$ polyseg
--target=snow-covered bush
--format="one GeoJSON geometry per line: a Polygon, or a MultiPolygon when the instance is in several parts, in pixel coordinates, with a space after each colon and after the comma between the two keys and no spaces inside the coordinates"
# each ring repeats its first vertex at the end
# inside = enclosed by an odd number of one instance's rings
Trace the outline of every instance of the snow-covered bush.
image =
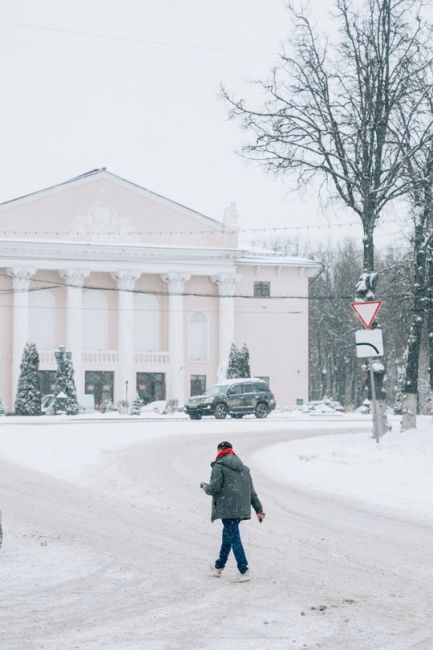
{"type": "Polygon", "coordinates": [[[113,412],[117,410],[113,403],[113,402],[110,398],[103,403],[101,410],[103,413],[108,412],[113,412]]]}
{"type": "Polygon", "coordinates": [[[33,415],[41,415],[41,396],[39,374],[39,357],[35,343],[26,343],[23,353],[20,369],[20,374],[18,383],[14,409],[16,415],[32,416],[33,415]]]}

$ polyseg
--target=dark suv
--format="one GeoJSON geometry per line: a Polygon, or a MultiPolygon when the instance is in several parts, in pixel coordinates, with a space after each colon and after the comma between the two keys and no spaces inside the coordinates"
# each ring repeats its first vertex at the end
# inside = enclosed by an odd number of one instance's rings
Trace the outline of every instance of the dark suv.
{"type": "Polygon", "coordinates": [[[232,418],[241,418],[247,414],[254,414],[258,418],[265,418],[276,405],[274,396],[265,382],[258,379],[250,378],[248,379],[240,379],[226,380],[208,389],[205,394],[190,398],[184,408],[185,412],[193,419],[200,419],[205,415],[213,415],[218,419],[224,419],[229,413],[232,418]]]}

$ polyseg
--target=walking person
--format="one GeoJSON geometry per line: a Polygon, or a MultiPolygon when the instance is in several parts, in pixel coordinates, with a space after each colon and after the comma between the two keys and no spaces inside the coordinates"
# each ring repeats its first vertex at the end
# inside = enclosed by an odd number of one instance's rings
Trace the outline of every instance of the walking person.
{"type": "Polygon", "coordinates": [[[222,541],[219,557],[211,568],[213,576],[220,578],[231,550],[233,550],[239,572],[233,582],[244,582],[250,579],[247,559],[240,536],[239,525],[240,521],[251,518],[251,505],[255,511],[260,524],[265,516],[261,503],[255,491],[249,469],[234,452],[231,443],[223,440],[217,447],[218,452],[215,460],[211,464],[212,470],[209,484],[201,482],[200,486],[206,494],[212,496],[212,511],[211,520],[221,519],[223,524],[222,541]]]}

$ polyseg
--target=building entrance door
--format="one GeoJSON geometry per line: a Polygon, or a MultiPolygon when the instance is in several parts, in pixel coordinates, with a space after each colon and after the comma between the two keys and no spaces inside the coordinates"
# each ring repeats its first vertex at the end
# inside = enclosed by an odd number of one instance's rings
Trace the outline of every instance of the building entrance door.
{"type": "Polygon", "coordinates": [[[39,371],[39,380],[41,393],[42,397],[46,395],[55,393],[56,377],[56,371],[39,371]]]}
{"type": "Polygon", "coordinates": [[[165,373],[156,373],[138,372],[136,376],[136,386],[137,394],[141,401],[145,404],[153,401],[164,400],[166,399],[165,373]]]}
{"type": "Polygon", "coordinates": [[[85,371],[85,394],[93,394],[96,409],[100,409],[108,402],[113,401],[114,385],[114,371],[85,371]]]}

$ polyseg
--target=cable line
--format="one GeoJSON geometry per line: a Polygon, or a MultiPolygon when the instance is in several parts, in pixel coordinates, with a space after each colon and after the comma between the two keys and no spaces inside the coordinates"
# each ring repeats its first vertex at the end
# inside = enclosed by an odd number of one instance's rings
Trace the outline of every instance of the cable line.
{"type": "Polygon", "coordinates": [[[288,17],[284,14],[258,12],[248,12],[236,10],[233,11],[208,7],[196,7],[189,5],[182,5],[171,3],[166,3],[162,4],[157,2],[153,2],[149,0],[123,0],[123,2],[134,4],[141,6],[154,6],[161,9],[168,8],[186,9],[191,11],[211,13],[217,13],[227,15],[234,15],[276,18],[280,20],[288,17]]]}
{"type": "Polygon", "coordinates": [[[31,29],[84,37],[104,39],[140,44],[172,47],[210,51],[237,54],[255,54],[269,56],[275,56],[275,52],[260,51],[254,50],[247,50],[207,46],[202,46],[184,43],[177,43],[166,41],[153,40],[111,35],[106,34],[61,28],[50,27],[45,25],[31,23],[27,23],[4,19],[0,19],[0,24],[31,29]]]}
{"type": "MultiPolygon", "coordinates": [[[[354,294],[324,295],[318,296],[303,294],[287,294],[264,296],[256,296],[249,294],[224,294],[204,292],[203,293],[187,291],[171,294],[166,290],[134,289],[121,289],[127,293],[161,296],[179,295],[186,297],[209,298],[236,298],[250,300],[272,301],[289,299],[298,300],[316,301],[325,300],[353,300],[354,294]]],[[[28,290],[24,289],[15,291],[11,289],[0,290],[0,295],[12,295],[15,293],[32,292],[57,289],[66,287],[81,288],[84,290],[90,290],[110,292],[116,292],[120,290],[116,287],[105,287],[97,285],[75,285],[71,283],[66,283],[32,278],[31,282],[45,283],[48,286],[36,287],[32,287],[28,290]]],[[[399,297],[396,293],[392,297],[399,297]]]]}

